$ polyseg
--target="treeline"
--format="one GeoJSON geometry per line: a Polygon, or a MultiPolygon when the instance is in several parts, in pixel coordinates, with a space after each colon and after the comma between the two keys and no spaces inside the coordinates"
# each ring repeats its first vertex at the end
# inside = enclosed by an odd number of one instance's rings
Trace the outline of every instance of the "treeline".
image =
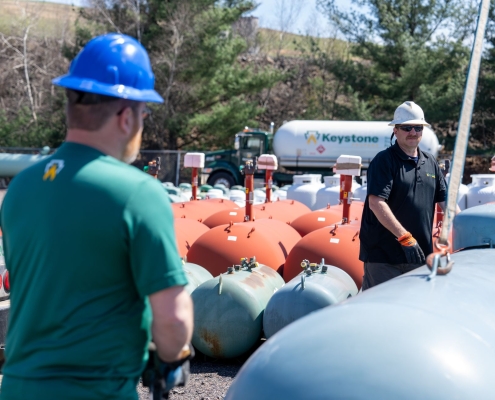
{"type": "MultiPolygon", "coordinates": [[[[313,35],[289,35],[287,22],[293,20],[299,0],[278,0],[281,7],[279,31],[265,30],[256,32],[255,20],[242,18],[254,6],[252,2],[236,0],[88,0],[90,7],[71,10],[65,6],[23,2],[23,17],[0,20],[0,146],[26,147],[59,146],[65,134],[63,91],[50,85],[52,78],[66,72],[70,61],[93,36],[111,31],[117,31],[136,37],[149,51],[156,77],[156,88],[165,100],[163,105],[153,105],[153,117],[146,120],[144,147],[150,149],[210,149],[230,145],[232,136],[247,125],[268,129],[272,120],[278,126],[285,120],[302,119],[390,120],[397,105],[406,100],[413,100],[422,106],[428,119],[449,149],[455,137],[479,3],[474,0],[353,0],[351,10],[339,10],[332,0],[319,0],[319,14],[332,24],[335,39],[321,38],[313,29],[313,35]],[[57,13],[68,9],[64,18],[57,13]]],[[[495,50],[495,15],[492,7],[471,133],[470,152],[489,152],[495,149],[495,50]]]]}

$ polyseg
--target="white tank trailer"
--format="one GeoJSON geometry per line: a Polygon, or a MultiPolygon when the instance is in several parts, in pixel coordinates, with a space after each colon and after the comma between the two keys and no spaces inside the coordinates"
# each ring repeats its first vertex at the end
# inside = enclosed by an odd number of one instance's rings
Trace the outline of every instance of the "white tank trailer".
{"type": "MultiPolygon", "coordinates": [[[[367,121],[329,121],[295,120],[283,124],[274,135],[273,144],[274,153],[278,158],[280,165],[288,169],[299,168],[331,168],[341,154],[357,155],[362,157],[362,167],[366,168],[377,153],[390,146],[390,139],[393,129],[386,121],[375,122],[367,121]]],[[[420,146],[422,150],[432,154],[436,157],[441,147],[435,133],[429,128],[425,126],[420,146]]]]}

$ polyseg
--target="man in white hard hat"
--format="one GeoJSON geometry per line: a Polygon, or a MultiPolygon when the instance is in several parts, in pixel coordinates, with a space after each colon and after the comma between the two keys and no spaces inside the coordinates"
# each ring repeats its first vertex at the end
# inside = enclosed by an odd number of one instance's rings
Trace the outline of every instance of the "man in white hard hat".
{"type": "Polygon", "coordinates": [[[491,165],[489,169],[489,171],[494,172],[495,172],[495,157],[494,155],[491,159],[491,165]]]}
{"type": "Polygon", "coordinates": [[[411,101],[406,101],[396,109],[393,120],[389,125],[394,127],[393,134],[396,138],[395,144],[377,154],[370,164],[367,174],[368,183],[367,196],[365,203],[360,234],[360,260],[364,262],[363,291],[416,268],[424,264],[426,255],[432,252],[432,232],[435,204],[439,203],[442,209],[445,209],[446,191],[446,184],[437,161],[432,155],[423,151],[418,147],[422,137],[423,127],[430,126],[425,120],[424,113],[420,106],[411,101]]]}

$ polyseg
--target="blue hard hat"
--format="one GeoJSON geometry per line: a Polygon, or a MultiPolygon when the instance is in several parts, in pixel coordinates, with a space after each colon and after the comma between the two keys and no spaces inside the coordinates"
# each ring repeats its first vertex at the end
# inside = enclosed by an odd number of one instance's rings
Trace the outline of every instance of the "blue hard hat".
{"type": "Polygon", "coordinates": [[[72,62],[68,74],[53,79],[53,84],[75,90],[137,101],[162,103],[163,99],[154,89],[154,76],[148,54],[142,45],[132,37],[122,34],[110,33],[93,39],[83,48],[72,62]]]}

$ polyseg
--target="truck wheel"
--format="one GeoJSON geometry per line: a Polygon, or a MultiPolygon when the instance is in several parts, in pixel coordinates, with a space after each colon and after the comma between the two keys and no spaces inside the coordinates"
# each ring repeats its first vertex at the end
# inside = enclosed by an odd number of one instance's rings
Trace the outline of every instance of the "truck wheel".
{"type": "Polygon", "coordinates": [[[214,174],[208,179],[207,183],[212,186],[216,185],[217,184],[224,184],[227,188],[231,189],[230,188],[235,185],[235,183],[234,179],[229,173],[223,172],[218,172],[214,174]]]}

